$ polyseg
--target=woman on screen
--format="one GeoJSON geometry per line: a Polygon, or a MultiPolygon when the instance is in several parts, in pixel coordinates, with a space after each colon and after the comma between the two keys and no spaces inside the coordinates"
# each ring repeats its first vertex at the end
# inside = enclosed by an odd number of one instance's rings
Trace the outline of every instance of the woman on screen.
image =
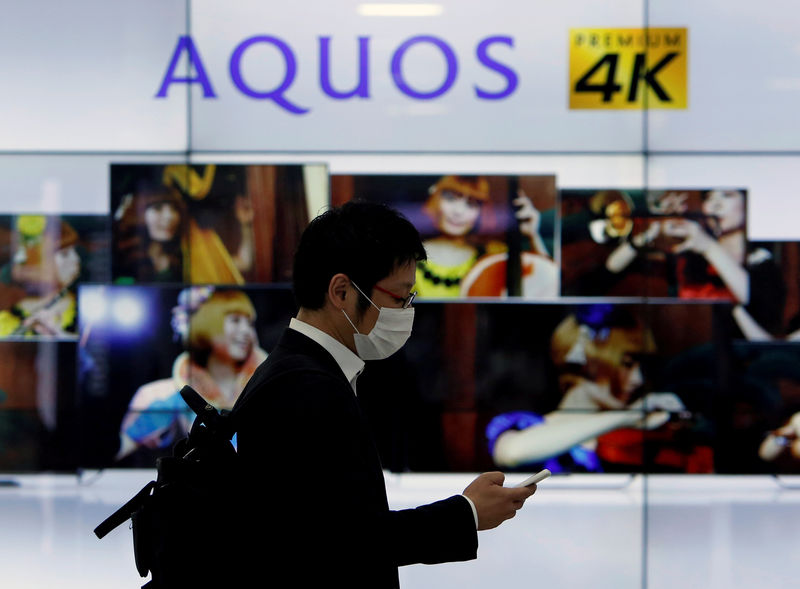
{"type": "Polygon", "coordinates": [[[185,243],[186,211],[182,196],[173,189],[163,186],[140,186],[135,192],[125,195],[115,213],[113,272],[116,283],[153,282],[184,282],[183,266],[185,243]]]}
{"type": "Polygon", "coordinates": [[[245,284],[248,273],[253,269],[255,262],[254,212],[251,196],[246,192],[245,166],[191,165],[166,165],[163,172],[163,183],[177,191],[190,205],[188,219],[188,248],[189,282],[196,284],[245,284]]]}
{"type": "Polygon", "coordinates": [[[744,192],[738,190],[710,190],[703,193],[701,209],[704,216],[704,223],[690,219],[667,219],[662,222],[662,232],[668,237],[682,240],[671,249],[676,254],[689,254],[680,256],[678,260],[678,297],[684,298],[733,300],[739,302],[747,302],[749,291],[749,278],[745,266],[747,247],[745,231],[746,213],[744,192]]]}
{"type": "MultiPolygon", "coordinates": [[[[470,295],[465,290],[465,279],[481,258],[507,252],[508,246],[499,240],[487,238],[487,234],[495,231],[495,214],[490,201],[490,188],[488,178],[481,176],[450,176],[441,177],[429,190],[429,196],[423,207],[423,211],[432,221],[437,230],[438,234],[423,241],[429,259],[418,264],[416,282],[418,296],[428,298],[449,298],[470,295]]],[[[520,207],[516,213],[522,231],[528,230],[532,234],[528,236],[534,246],[544,249],[543,241],[538,231],[538,213],[525,195],[520,192],[515,203],[520,207]]],[[[490,296],[500,296],[500,289],[490,296]]]]}
{"type": "Polygon", "coordinates": [[[238,290],[217,290],[208,286],[188,288],[182,291],[177,305],[173,310],[172,327],[181,338],[188,349],[175,360],[171,377],[143,385],[134,394],[120,428],[120,447],[117,457],[118,461],[140,448],[159,449],[169,448],[177,439],[186,435],[194,416],[178,393],[184,385],[190,385],[216,408],[230,410],[255,369],[266,357],[266,353],[258,345],[254,324],[256,313],[249,296],[238,290]]]}
{"type": "Polygon", "coordinates": [[[459,296],[461,281],[488,247],[501,249],[503,245],[498,242],[482,243],[476,238],[480,225],[488,221],[483,209],[489,201],[489,183],[485,177],[444,176],[429,188],[429,196],[422,209],[430,217],[439,234],[425,240],[424,245],[428,256],[427,260],[418,264],[416,282],[417,296],[431,298],[447,298],[459,296]]]}
{"type": "Polygon", "coordinates": [[[0,312],[0,337],[24,336],[75,337],[76,323],[76,300],[73,287],[81,272],[81,260],[76,250],[79,236],[69,224],[61,220],[40,215],[23,215],[17,218],[14,236],[16,251],[7,272],[10,284],[18,286],[26,293],[8,309],[0,312]]]}
{"type": "Polygon", "coordinates": [[[498,415],[487,426],[491,455],[500,468],[513,468],[536,464],[545,466],[555,473],[566,470],[593,471],[640,468],[643,462],[643,430],[654,430],[669,421],[671,412],[684,410],[683,402],[672,393],[651,393],[643,396],[644,378],[640,363],[643,356],[654,351],[655,347],[651,333],[627,310],[609,305],[593,305],[567,317],[556,327],[551,339],[551,357],[558,371],[562,397],[557,409],[544,415],[525,412],[516,412],[498,415]]]}
{"type": "Polygon", "coordinates": [[[646,229],[635,231],[636,225],[630,217],[633,207],[629,197],[618,191],[602,191],[591,200],[593,208],[600,206],[604,216],[600,232],[600,220],[590,223],[590,233],[599,244],[615,238],[620,244],[607,258],[605,267],[612,274],[620,274],[639,256],[643,247],[659,248],[676,257],[676,293],[677,298],[729,300],[747,303],[749,291],[748,271],[745,266],[747,243],[745,233],[746,212],[744,192],[739,190],[711,190],[701,193],[701,218],[695,219],[688,216],[687,192],[668,191],[650,200],[649,207],[652,217],[646,220],[646,229]],[[609,198],[617,194],[621,198],[609,198]]]}

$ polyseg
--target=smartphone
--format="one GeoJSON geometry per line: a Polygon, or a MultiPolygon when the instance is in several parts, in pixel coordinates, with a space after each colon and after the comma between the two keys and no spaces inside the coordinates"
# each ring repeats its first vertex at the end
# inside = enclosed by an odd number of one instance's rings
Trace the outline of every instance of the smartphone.
{"type": "Polygon", "coordinates": [[[539,472],[531,476],[519,483],[512,486],[514,487],[524,487],[536,484],[550,477],[552,473],[548,469],[544,469],[539,472]]]}

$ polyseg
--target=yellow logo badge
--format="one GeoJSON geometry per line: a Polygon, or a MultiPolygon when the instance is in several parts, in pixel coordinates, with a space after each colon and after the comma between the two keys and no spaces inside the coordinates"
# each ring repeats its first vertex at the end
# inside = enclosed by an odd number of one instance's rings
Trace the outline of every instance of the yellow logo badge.
{"type": "Polygon", "coordinates": [[[686,109],[688,105],[687,67],[688,35],[686,28],[606,29],[583,29],[570,29],[569,70],[569,109],[686,109]]]}

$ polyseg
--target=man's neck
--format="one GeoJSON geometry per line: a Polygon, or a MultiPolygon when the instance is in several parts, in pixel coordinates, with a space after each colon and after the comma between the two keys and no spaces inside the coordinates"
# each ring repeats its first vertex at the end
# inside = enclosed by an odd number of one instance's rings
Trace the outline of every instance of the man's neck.
{"type": "Polygon", "coordinates": [[[344,320],[345,326],[338,317],[332,317],[333,311],[325,308],[317,310],[307,309],[301,307],[297,315],[297,319],[322,331],[338,341],[355,353],[352,335],[352,327],[344,320]]]}

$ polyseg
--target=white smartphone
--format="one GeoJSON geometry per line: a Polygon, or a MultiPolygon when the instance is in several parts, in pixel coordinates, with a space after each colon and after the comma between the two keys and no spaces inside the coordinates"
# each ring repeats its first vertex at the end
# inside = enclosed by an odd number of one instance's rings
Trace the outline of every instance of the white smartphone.
{"type": "Polygon", "coordinates": [[[536,484],[550,477],[552,473],[548,469],[544,469],[539,472],[531,476],[519,483],[511,486],[515,487],[524,487],[536,484]]]}

